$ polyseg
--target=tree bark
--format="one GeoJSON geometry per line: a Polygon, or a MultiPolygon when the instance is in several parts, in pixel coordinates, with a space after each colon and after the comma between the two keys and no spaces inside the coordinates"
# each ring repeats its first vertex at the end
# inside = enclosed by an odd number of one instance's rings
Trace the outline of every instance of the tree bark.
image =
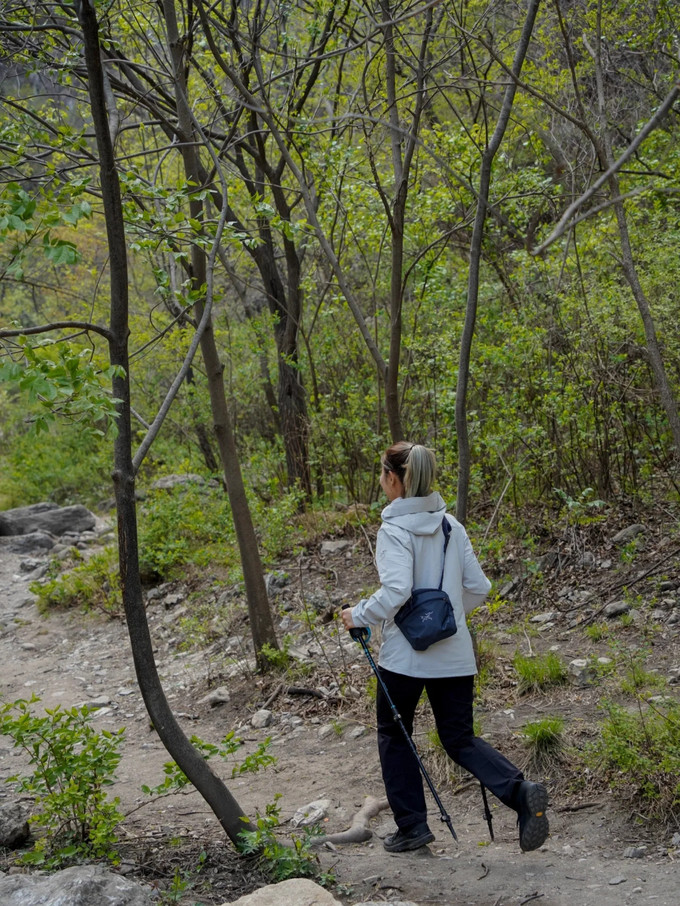
{"type": "Polygon", "coordinates": [[[137,678],[149,716],[161,740],[171,756],[208,803],[232,842],[238,846],[240,832],[254,829],[236,801],[202,756],[189,741],[179,726],[165,696],[156,667],[143,599],[139,568],[134,474],[131,452],[132,437],[131,428],[128,346],[128,283],[126,247],[120,188],[108,122],[102,74],[98,27],[94,9],[87,0],[77,0],[76,9],[83,33],[90,102],[100,162],[100,174],[110,260],[110,362],[121,367],[122,373],[113,378],[113,395],[121,401],[118,405],[118,432],[114,447],[114,481],[118,527],[119,562],[124,606],[137,678]]]}

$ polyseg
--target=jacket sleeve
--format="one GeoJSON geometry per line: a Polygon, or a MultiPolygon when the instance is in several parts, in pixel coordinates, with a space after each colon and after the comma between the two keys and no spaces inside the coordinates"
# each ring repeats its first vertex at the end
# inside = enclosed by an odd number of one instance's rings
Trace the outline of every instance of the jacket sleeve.
{"type": "Polygon", "coordinates": [[[485,600],[491,588],[491,583],[484,573],[477,559],[468,536],[465,532],[462,541],[462,553],[461,557],[462,569],[462,601],[465,613],[471,612],[485,600]]]}
{"type": "Polygon", "coordinates": [[[387,528],[383,525],[378,534],[376,549],[376,561],[381,584],[379,589],[367,599],[361,600],[352,610],[352,619],[356,627],[362,627],[375,625],[383,621],[392,619],[400,608],[410,596],[413,582],[413,552],[408,539],[408,532],[394,527],[387,528]]]}

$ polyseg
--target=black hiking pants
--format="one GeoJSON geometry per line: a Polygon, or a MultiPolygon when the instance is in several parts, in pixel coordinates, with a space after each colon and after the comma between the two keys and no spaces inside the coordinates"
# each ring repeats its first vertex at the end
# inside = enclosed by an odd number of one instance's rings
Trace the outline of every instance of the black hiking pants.
{"type": "MultiPolygon", "coordinates": [[[[513,808],[515,792],[523,779],[522,773],[505,757],[473,732],[473,676],[450,677],[430,679],[405,676],[378,668],[390,696],[408,732],[412,734],[415,710],[424,688],[432,708],[440,740],[449,757],[472,774],[505,804],[513,808]]],[[[379,753],[387,797],[397,825],[402,831],[407,832],[427,823],[427,813],[422,778],[417,760],[394,716],[379,683],[377,693],[377,724],[379,753]]]]}

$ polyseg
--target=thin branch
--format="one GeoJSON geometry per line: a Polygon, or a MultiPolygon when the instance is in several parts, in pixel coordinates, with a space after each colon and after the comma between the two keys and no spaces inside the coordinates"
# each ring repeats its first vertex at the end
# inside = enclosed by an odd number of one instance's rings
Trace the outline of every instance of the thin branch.
{"type": "Polygon", "coordinates": [[[105,328],[90,322],[72,321],[58,321],[38,326],[15,329],[0,329],[0,338],[6,338],[20,336],[34,335],[64,329],[76,329],[96,333],[104,337],[107,341],[111,341],[111,332],[105,328]]]}
{"type": "Polygon", "coordinates": [[[539,246],[529,251],[534,255],[540,255],[545,251],[572,226],[571,220],[574,215],[601,187],[611,179],[633,155],[643,142],[658,125],[665,115],[670,111],[680,94],[680,80],[675,85],[662,104],[628,147],[620,156],[596,181],[591,187],[570,205],[549,237],[539,246]]]}

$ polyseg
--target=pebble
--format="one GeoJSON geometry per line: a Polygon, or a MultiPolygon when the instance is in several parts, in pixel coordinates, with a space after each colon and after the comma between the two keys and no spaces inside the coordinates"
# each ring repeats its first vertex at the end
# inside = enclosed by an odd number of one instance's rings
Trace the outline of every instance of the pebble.
{"type": "Polygon", "coordinates": [[[261,709],[254,714],[251,720],[251,725],[255,728],[263,728],[267,727],[272,723],[273,717],[273,713],[270,711],[265,709],[261,709]]]}
{"type": "Polygon", "coordinates": [[[627,847],[624,851],[624,858],[641,858],[645,856],[647,851],[646,845],[635,845],[627,847]]]}

